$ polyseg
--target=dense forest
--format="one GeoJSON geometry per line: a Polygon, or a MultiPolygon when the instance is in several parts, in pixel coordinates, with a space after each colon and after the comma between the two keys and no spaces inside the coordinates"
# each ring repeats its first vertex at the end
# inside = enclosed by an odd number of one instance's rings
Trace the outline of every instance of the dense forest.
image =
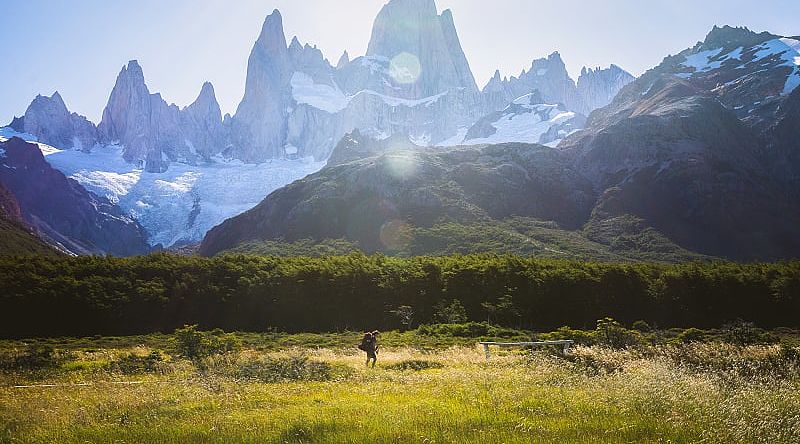
{"type": "Polygon", "coordinates": [[[450,311],[457,317],[544,332],[565,325],[577,328],[594,327],[596,320],[609,316],[629,325],[638,319],[660,327],[715,327],[740,318],[763,327],[800,326],[800,262],[766,264],[706,263],[666,264],[576,262],[493,255],[400,258],[358,255],[316,258],[283,258],[236,255],[207,258],[160,254],[125,259],[93,257],[50,257],[0,258],[0,337],[119,335],[169,331],[185,324],[198,324],[201,328],[249,331],[337,331],[347,329],[386,329],[410,327],[429,322],[445,321],[450,311]]]}

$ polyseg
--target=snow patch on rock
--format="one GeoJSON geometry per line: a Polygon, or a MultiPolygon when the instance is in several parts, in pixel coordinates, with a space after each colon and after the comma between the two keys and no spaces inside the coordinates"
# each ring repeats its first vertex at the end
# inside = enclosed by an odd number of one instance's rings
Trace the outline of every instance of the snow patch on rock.
{"type": "Polygon", "coordinates": [[[312,77],[302,72],[295,72],[291,79],[292,96],[297,103],[302,104],[306,104],[315,108],[334,114],[346,108],[349,102],[349,100],[337,86],[315,83],[312,77]]]}

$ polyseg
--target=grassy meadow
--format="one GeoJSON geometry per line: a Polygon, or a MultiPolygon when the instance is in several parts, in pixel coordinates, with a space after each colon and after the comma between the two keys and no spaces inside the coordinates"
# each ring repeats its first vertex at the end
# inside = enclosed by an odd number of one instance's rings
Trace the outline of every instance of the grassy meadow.
{"type": "MultiPolygon", "coordinates": [[[[0,374],[0,443],[76,443],[99,442],[138,443],[449,443],[472,442],[495,443],[592,443],[664,442],[777,443],[797,442],[800,435],[800,364],[797,347],[785,343],[738,345],[716,340],[693,342],[672,341],[614,348],[601,344],[576,346],[568,356],[555,351],[496,350],[488,363],[475,338],[432,338],[415,331],[384,333],[377,368],[365,368],[362,354],[357,350],[358,332],[321,335],[255,334],[221,335],[217,344],[233,344],[193,355],[172,335],[0,342],[4,364],[0,374]]],[[[193,339],[208,340],[210,333],[183,336],[184,345],[193,339]]]]}

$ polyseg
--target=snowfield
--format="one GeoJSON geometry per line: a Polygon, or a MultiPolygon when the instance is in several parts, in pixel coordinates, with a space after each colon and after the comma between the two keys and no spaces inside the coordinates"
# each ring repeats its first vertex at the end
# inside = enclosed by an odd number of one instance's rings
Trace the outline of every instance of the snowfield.
{"type": "MultiPolygon", "coordinates": [[[[496,129],[495,133],[486,137],[463,140],[462,145],[497,144],[512,142],[518,142],[535,144],[540,143],[542,136],[548,132],[551,128],[565,123],[576,117],[576,113],[560,109],[558,105],[550,104],[530,104],[531,93],[513,100],[512,105],[504,110],[501,117],[490,124],[496,129]]],[[[563,132],[558,139],[546,144],[552,147],[556,146],[569,133],[563,132]]]]}
{"type": "MultiPolygon", "coordinates": [[[[168,171],[163,173],[149,173],[122,160],[122,148],[118,146],[106,146],[89,153],[73,150],[63,150],[37,143],[50,164],[97,195],[106,197],[134,217],[148,232],[150,245],[161,244],[166,247],[183,243],[200,241],[209,230],[222,222],[255,206],[274,190],[319,170],[326,164],[308,159],[296,160],[276,160],[260,164],[247,164],[237,161],[229,161],[219,158],[213,163],[194,166],[180,163],[171,163],[168,171]]],[[[31,142],[37,142],[32,136],[15,132],[8,127],[0,130],[0,138],[20,137],[31,142]]]]}
{"type": "Polygon", "coordinates": [[[350,96],[345,95],[335,84],[333,86],[325,84],[316,83],[308,74],[299,71],[294,73],[290,81],[293,99],[299,104],[305,104],[331,114],[335,114],[347,108],[351,101],[362,95],[368,95],[377,97],[390,107],[398,107],[403,106],[411,108],[420,106],[429,107],[448,94],[446,91],[432,96],[419,99],[406,99],[386,95],[370,90],[362,90],[350,96]]]}
{"type": "Polygon", "coordinates": [[[753,53],[753,59],[737,67],[737,69],[743,69],[753,64],[765,64],[764,60],[777,56],[779,63],[773,67],[786,67],[790,68],[782,95],[788,95],[800,85],[800,41],[788,38],[781,38],[771,40],[746,50],[740,47],[722,56],[723,48],[712,50],[703,51],[687,56],[685,61],[681,65],[687,68],[692,68],[693,72],[676,74],[682,78],[689,78],[696,74],[710,72],[721,68],[724,63],[730,60],[742,60],[743,53],[753,53]]]}

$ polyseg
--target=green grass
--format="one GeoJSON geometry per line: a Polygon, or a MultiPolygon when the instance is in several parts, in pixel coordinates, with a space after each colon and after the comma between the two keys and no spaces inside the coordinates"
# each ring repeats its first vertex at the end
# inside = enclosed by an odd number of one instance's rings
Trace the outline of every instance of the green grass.
{"type": "MultiPolygon", "coordinates": [[[[386,345],[411,336],[411,332],[385,334],[377,369],[364,368],[363,355],[354,349],[350,336],[329,336],[345,345],[318,348],[307,345],[283,350],[247,347],[240,352],[212,357],[196,365],[168,354],[156,370],[140,374],[117,374],[109,364],[133,353],[145,357],[153,350],[147,346],[80,349],[73,340],[67,362],[43,375],[17,370],[0,373],[0,442],[33,443],[127,442],[132,443],[422,443],[540,443],[717,442],[723,443],[790,442],[800,435],[800,374],[796,349],[768,345],[736,346],[719,343],[702,343],[615,350],[598,347],[578,347],[568,359],[548,352],[498,351],[486,362],[480,349],[473,344],[425,350],[386,345]],[[270,363],[279,378],[240,378],[242,368],[253,370],[252,363],[270,363]],[[11,388],[20,383],[67,385],[49,388],[11,388]],[[289,371],[279,362],[293,362],[300,372],[289,371]],[[306,374],[305,368],[326,369],[322,373],[306,374]],[[136,385],[113,384],[122,381],[144,381],[136,385]],[[91,381],[89,386],[68,385],[91,381]]],[[[313,338],[293,334],[297,343],[313,338]]]]}
{"type": "Polygon", "coordinates": [[[46,244],[40,239],[23,228],[12,222],[0,218],[0,256],[21,255],[34,255],[57,256],[58,252],[54,249],[46,244]]]}

